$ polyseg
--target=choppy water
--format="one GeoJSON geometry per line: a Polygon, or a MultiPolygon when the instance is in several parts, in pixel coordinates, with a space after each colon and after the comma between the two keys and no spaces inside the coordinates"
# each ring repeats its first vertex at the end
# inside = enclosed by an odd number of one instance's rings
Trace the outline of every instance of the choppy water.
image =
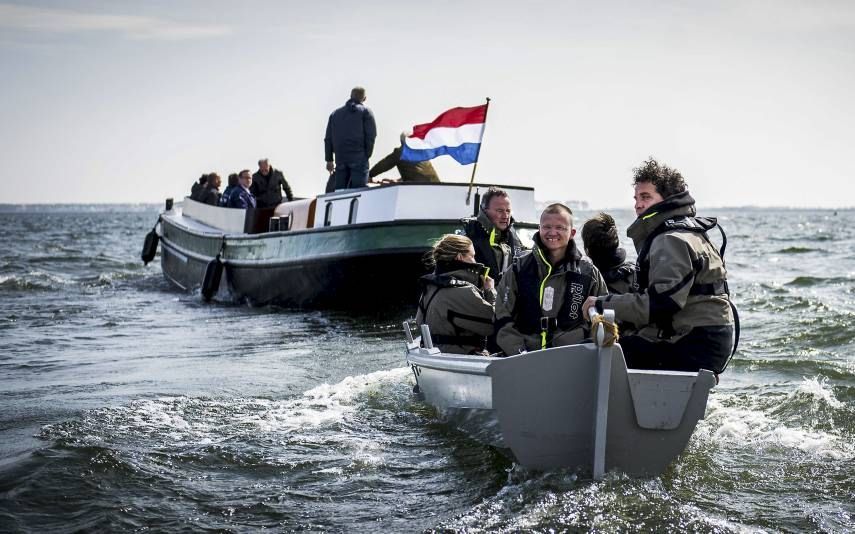
{"type": "MultiPolygon", "coordinates": [[[[855,211],[714,209],[728,231],[728,266],[743,325],[742,348],[711,397],[707,412],[684,455],[661,478],[631,479],[616,474],[597,484],[568,472],[537,473],[522,471],[496,452],[440,424],[432,411],[411,397],[412,377],[404,366],[400,322],[414,310],[392,310],[376,316],[203,304],[199,296],[175,292],[163,279],[158,264],[143,267],[137,258],[143,237],[157,218],[155,207],[30,207],[23,211],[7,206],[0,213],[6,236],[0,260],[0,531],[255,531],[261,529],[331,531],[546,531],[551,530],[740,532],[745,531],[852,531],[855,523],[855,211]]],[[[620,211],[618,221],[624,228],[633,215],[620,211]]]]}

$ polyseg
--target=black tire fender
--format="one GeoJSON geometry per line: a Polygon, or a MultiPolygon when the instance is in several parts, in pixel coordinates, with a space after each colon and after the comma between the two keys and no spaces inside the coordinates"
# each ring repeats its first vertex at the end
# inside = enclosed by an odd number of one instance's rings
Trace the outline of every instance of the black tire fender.
{"type": "Polygon", "coordinates": [[[146,235],[142,249],[141,258],[145,266],[155,258],[159,241],[159,237],[156,231],[156,227],[146,235]]]}
{"type": "Polygon", "coordinates": [[[201,290],[203,298],[206,302],[209,302],[218,290],[224,267],[224,265],[219,254],[214,259],[209,262],[206,268],[202,283],[201,290]]]}

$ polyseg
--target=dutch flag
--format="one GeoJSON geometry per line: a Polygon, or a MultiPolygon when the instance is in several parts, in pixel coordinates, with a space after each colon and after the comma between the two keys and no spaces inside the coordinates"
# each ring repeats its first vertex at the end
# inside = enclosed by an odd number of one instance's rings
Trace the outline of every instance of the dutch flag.
{"type": "Polygon", "coordinates": [[[412,134],[405,138],[402,148],[401,159],[405,161],[418,162],[432,159],[441,155],[449,155],[462,165],[466,165],[477,162],[485,125],[488,104],[474,107],[457,107],[444,112],[431,122],[414,126],[412,134]]]}

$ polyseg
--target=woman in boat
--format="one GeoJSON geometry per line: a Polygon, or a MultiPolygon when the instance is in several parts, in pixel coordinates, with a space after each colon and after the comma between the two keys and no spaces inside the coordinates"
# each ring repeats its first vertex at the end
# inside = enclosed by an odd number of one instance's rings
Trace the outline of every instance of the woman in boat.
{"type": "Polygon", "coordinates": [[[427,324],[430,328],[432,341],[442,352],[464,354],[485,354],[486,338],[493,334],[494,305],[496,294],[493,280],[485,274],[486,268],[481,264],[475,262],[475,252],[472,242],[468,237],[447,233],[436,243],[430,254],[429,263],[435,266],[434,273],[421,277],[422,292],[416,317],[417,324],[427,324]]]}

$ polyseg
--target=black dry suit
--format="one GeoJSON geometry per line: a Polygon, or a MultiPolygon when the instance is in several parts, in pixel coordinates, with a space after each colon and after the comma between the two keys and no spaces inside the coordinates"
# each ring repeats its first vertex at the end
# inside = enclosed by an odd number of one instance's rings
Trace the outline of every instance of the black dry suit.
{"type": "Polygon", "coordinates": [[[637,286],[636,277],[636,267],[634,263],[626,260],[626,251],[622,247],[606,251],[589,250],[590,257],[595,266],[599,269],[608,287],[609,293],[616,294],[621,294],[631,292],[637,286]]]}
{"type": "Polygon", "coordinates": [[[464,234],[472,240],[476,261],[483,264],[489,269],[488,273],[497,283],[501,280],[502,274],[511,264],[514,258],[520,255],[524,249],[521,244],[514,228],[514,222],[512,218],[509,226],[504,232],[494,226],[483,210],[476,218],[462,219],[464,234]]]}
{"type": "Polygon", "coordinates": [[[723,259],[724,245],[720,251],[711,243],[707,231],[717,226],[716,218],[695,217],[694,199],[686,191],[672,196],[649,208],[626,230],[637,248],[637,293],[609,296],[599,300],[603,308],[614,309],[618,320],[627,321],[639,326],[637,334],[620,339],[629,365],[637,367],[694,370],[704,368],[719,372],[724,370],[733,345],[734,320],[723,259]]]}
{"type": "Polygon", "coordinates": [[[578,251],[574,241],[570,241],[563,259],[555,267],[548,261],[538,232],[534,237],[535,245],[532,251],[516,259],[512,268],[507,271],[499,284],[496,311],[497,343],[507,355],[513,355],[526,351],[578,343],[588,336],[588,327],[582,313],[582,304],[588,296],[606,295],[606,284],[598,269],[578,251]]]}
{"type": "Polygon", "coordinates": [[[482,291],[482,276],[486,268],[482,264],[453,261],[438,264],[434,273],[423,276],[420,280],[422,292],[416,317],[417,324],[427,324],[430,328],[433,344],[443,352],[465,354],[479,352],[485,348],[486,337],[493,334],[493,303],[495,299],[495,290],[482,291]]]}

